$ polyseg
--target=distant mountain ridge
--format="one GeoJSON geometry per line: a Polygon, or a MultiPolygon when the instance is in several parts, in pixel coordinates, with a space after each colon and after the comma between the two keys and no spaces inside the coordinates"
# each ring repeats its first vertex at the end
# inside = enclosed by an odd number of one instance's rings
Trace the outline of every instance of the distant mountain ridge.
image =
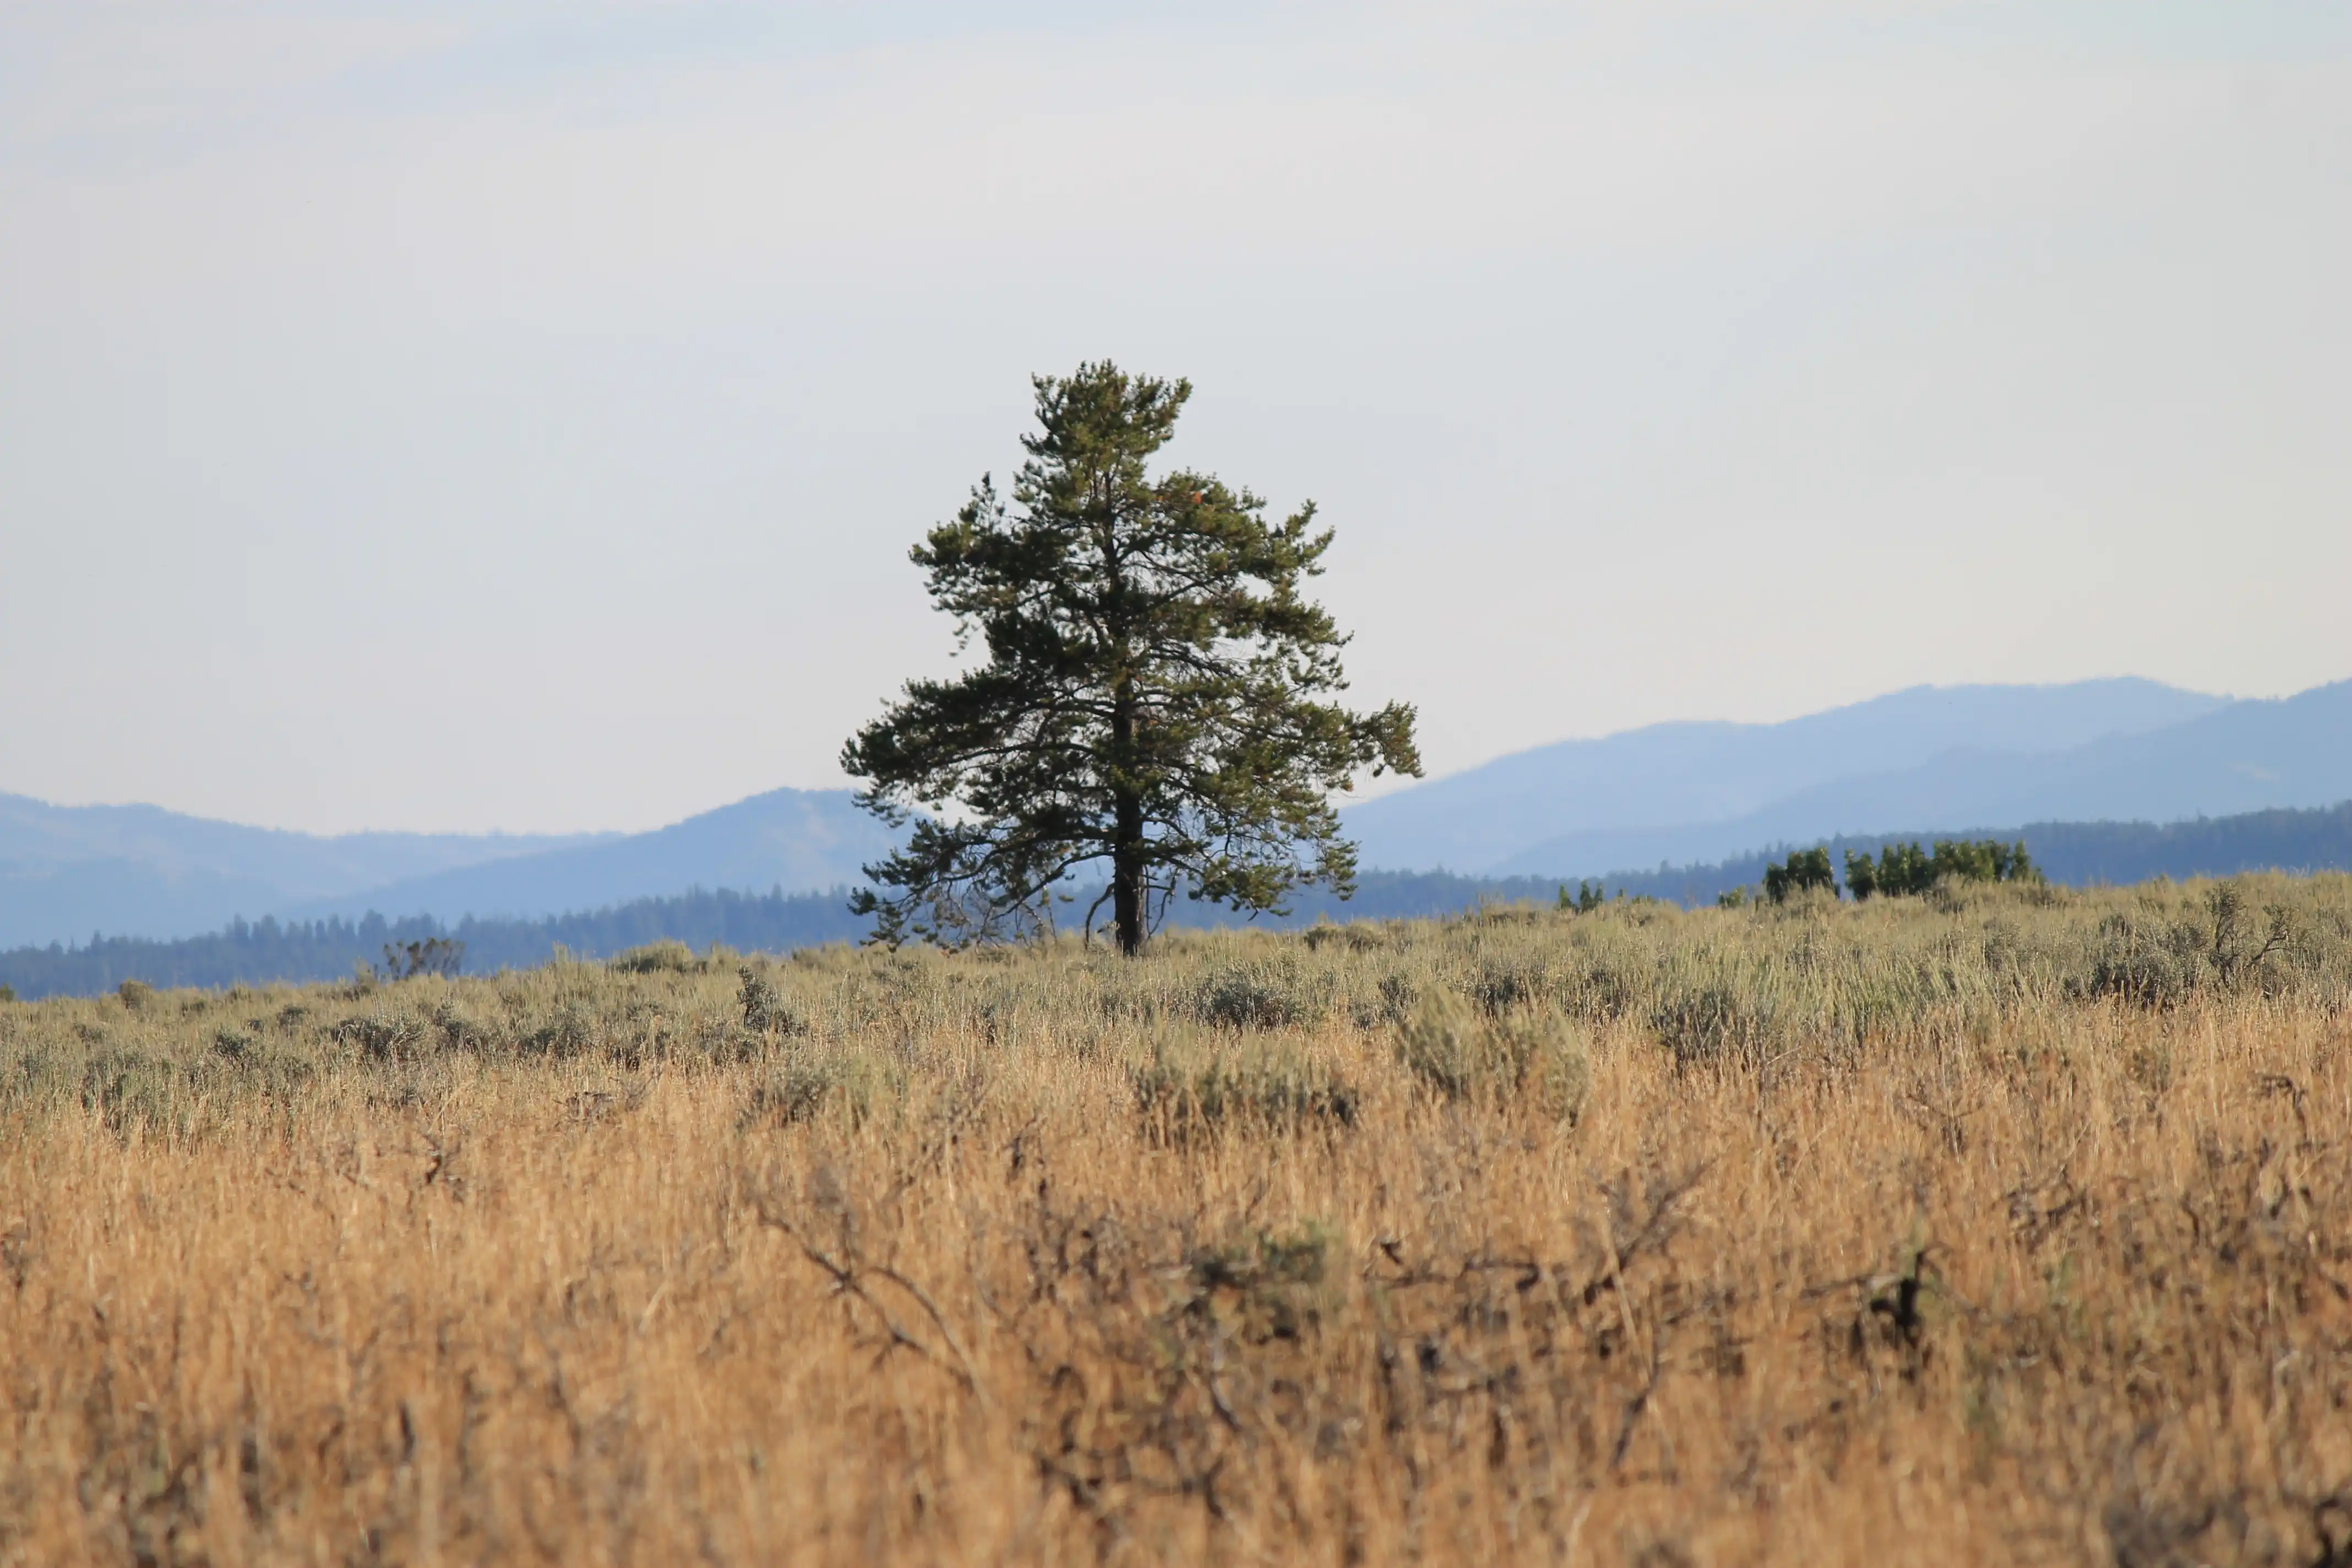
{"type": "Polygon", "coordinates": [[[94,932],[158,941],[196,936],[241,919],[426,915],[453,921],[467,917],[531,919],[699,889],[799,893],[863,881],[862,865],[888,852],[894,835],[855,805],[853,792],[779,789],[647,833],[554,836],[368,834],[325,837],[208,821],[147,807],[58,807],[16,796],[0,796],[0,947],[87,940],[94,932]]]}
{"type": "Polygon", "coordinates": [[[889,854],[897,835],[856,805],[853,792],[779,789],[686,819],[665,828],[583,846],[446,870],[295,908],[298,919],[366,914],[533,919],[701,889],[793,893],[864,883],[862,866],[889,854]]]}
{"type": "Polygon", "coordinates": [[[49,942],[100,931],[153,936],[189,934],[219,927],[230,920],[460,867],[592,844],[613,835],[446,835],[382,832],[319,836],[214,821],[145,805],[60,806],[18,795],[0,794],[0,945],[49,942]]]}
{"type": "Polygon", "coordinates": [[[329,836],[251,826],[188,816],[145,805],[61,806],[19,795],[0,794],[0,865],[29,866],[119,859],[151,865],[164,872],[205,872],[268,883],[293,897],[320,896],[482,861],[583,845],[618,836],[610,834],[540,835],[365,832],[329,836]]]}
{"type": "MultiPolygon", "coordinates": [[[[1717,862],[1773,844],[1894,831],[1933,834],[1998,822],[2169,821],[2273,808],[2319,806],[2352,797],[2352,681],[2275,700],[2237,700],[2120,678],[2053,686],[1921,687],[1778,724],[1672,723],[1538,748],[1346,808],[1341,820],[1367,870],[1575,879],[1637,868],[1717,862]]],[[[365,833],[330,838],[204,821],[145,806],[61,807],[0,795],[0,947],[86,941],[92,933],[159,940],[200,935],[241,918],[534,919],[704,890],[794,894],[855,884],[896,839],[844,790],[784,790],[757,795],[649,833],[555,837],[365,833]]]]}
{"type": "Polygon", "coordinates": [[[1496,875],[1580,876],[1659,863],[1703,861],[1778,842],[1886,832],[1954,831],[1986,823],[2127,821],[2160,823],[2273,808],[2326,806],[2352,796],[2352,680],[2279,700],[2237,700],[2161,729],[2111,733],[2063,750],[2038,753],[1953,749],[1910,768],[1843,779],[1802,790],[1734,819],[1655,830],[1567,834],[1529,846],[1481,868],[1496,875]]]}
{"type": "Polygon", "coordinates": [[[1348,808],[1342,817],[1366,867],[1486,876],[1591,877],[1637,867],[1710,862],[1770,843],[1879,832],[1956,830],[1986,822],[2135,820],[2158,822],[2284,807],[2319,807],[2352,796],[2352,680],[2276,700],[2235,700],[2187,691],[2138,679],[2117,679],[2046,687],[1920,688],[1778,724],[1674,723],[1535,749],[1348,808]]]}

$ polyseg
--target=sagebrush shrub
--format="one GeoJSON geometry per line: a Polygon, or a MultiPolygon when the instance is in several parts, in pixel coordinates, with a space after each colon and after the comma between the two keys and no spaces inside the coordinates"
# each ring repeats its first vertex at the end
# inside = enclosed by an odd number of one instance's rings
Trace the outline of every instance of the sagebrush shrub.
{"type": "Polygon", "coordinates": [[[1440,986],[1424,994],[1397,1034],[1398,1058],[1423,1082],[1449,1100],[1534,1096],[1550,1113],[1572,1118],[1580,1110],[1590,1084],[1590,1066],[1581,1042],[1563,1016],[1547,1005],[1520,1006],[1498,1015],[1479,1009],[1451,988],[1440,986]]]}
{"type": "Polygon", "coordinates": [[[1328,1011],[1332,989],[1326,975],[1304,973],[1295,962],[1258,962],[1217,969],[1203,978],[1195,993],[1191,1011],[1198,1021],[1216,1027],[1267,1030],[1301,1026],[1319,1021],[1328,1011]]]}
{"type": "Polygon", "coordinates": [[[1129,1075],[1137,1110],[1154,1138],[1180,1141],[1201,1132],[1233,1128],[1294,1131],[1313,1127],[1345,1128],[1356,1120],[1358,1095],[1326,1067],[1289,1051],[1183,1050],[1160,1044],[1150,1061],[1129,1075]]]}

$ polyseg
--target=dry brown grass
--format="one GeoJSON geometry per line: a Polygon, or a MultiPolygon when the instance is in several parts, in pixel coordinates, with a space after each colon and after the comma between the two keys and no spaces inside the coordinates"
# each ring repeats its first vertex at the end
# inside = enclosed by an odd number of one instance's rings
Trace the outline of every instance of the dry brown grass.
{"type": "Polygon", "coordinates": [[[2071,895],[1990,894],[1760,912],[1624,908],[1276,937],[1179,937],[1136,966],[1068,950],[953,958],[828,952],[739,973],[671,954],[486,979],[0,1006],[0,1555],[16,1562],[1395,1562],[2346,1563],[2352,1553],[2352,882],[2339,878],[2071,895]]]}

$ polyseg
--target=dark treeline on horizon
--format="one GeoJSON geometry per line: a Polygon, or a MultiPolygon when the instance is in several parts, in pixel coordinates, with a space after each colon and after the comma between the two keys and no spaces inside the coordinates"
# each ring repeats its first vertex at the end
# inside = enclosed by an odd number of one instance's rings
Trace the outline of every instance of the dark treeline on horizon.
{"type": "MultiPolygon", "coordinates": [[[[845,889],[824,893],[697,891],[540,920],[464,920],[449,926],[430,918],[238,921],[219,932],[169,942],[121,937],[0,952],[0,982],[23,997],[103,993],[132,978],[158,987],[205,987],[340,979],[383,960],[385,944],[446,938],[464,942],[463,972],[479,973],[543,964],[559,946],[582,958],[601,958],[658,941],[682,941],[700,952],[719,943],[741,952],[773,952],[863,938],[869,922],[849,913],[845,889]]],[[[1889,845],[1950,837],[2022,840],[2047,879],[2061,885],[2128,884],[2158,877],[2223,876],[2255,870],[2352,869],[2352,801],[2328,808],[2271,811],[2164,825],[2128,823],[2047,824],[1962,833],[1843,836],[1822,840],[1839,865],[1846,849],[1880,855],[1889,845]]],[[[1553,901],[1562,882],[1555,878],[1490,879],[1454,874],[1370,871],[1349,901],[1319,890],[1297,894],[1288,914],[1248,921],[1214,907],[1177,898],[1166,912],[1167,925],[1293,928],[1318,921],[1423,919],[1456,913],[1485,902],[1553,901]]],[[[1716,864],[1612,874],[1596,880],[1607,896],[1652,897],[1687,906],[1712,904],[1722,892],[1760,884],[1767,864],[1807,845],[1781,845],[1716,864]]],[[[1090,895],[1081,895],[1058,923],[1076,931],[1090,895]]]]}
{"type": "Polygon", "coordinates": [[[644,899],[601,910],[532,920],[465,919],[450,925],[423,915],[392,920],[373,912],[358,920],[236,921],[219,932],[175,941],[96,937],[86,945],[20,949],[0,953],[0,981],[24,997],[100,994],[133,978],[157,987],[207,987],[349,978],[360,968],[383,963],[385,945],[444,938],[464,942],[463,973],[480,973],[544,964],[560,946],[578,957],[602,958],[659,940],[684,941],[700,951],[719,943],[741,951],[778,951],[860,938],[866,923],[847,912],[847,890],[790,895],[696,890],[677,897],[644,899]]]}
{"type": "MultiPolygon", "coordinates": [[[[1726,891],[1759,889],[1768,866],[1796,850],[1826,846],[1833,865],[1843,865],[1845,850],[1881,856],[1889,845],[1981,838],[2024,842],[2037,868],[2048,880],[2063,886],[2125,885],[2160,877],[2226,876],[2258,870],[2352,870],[2352,801],[2330,807],[2274,810],[2164,825],[2143,823],[2042,823],[2017,828],[1843,836],[1770,847],[1717,863],[1614,872],[1589,879],[1608,897],[1650,897],[1688,907],[1711,904],[1726,891]]],[[[1301,897],[1289,919],[1260,921],[1277,927],[1332,920],[1414,918],[1456,912],[1486,901],[1551,901],[1563,885],[1576,892],[1578,879],[1526,877],[1490,879],[1448,873],[1368,872],[1354,900],[1344,903],[1326,893],[1301,897]]],[[[1170,923],[1194,926],[1239,924],[1234,917],[1179,900],[1170,912],[1170,923]]]]}
{"type": "Polygon", "coordinates": [[[1833,864],[1843,866],[1846,850],[1880,856],[1889,845],[1986,838],[2024,842],[2036,867],[2049,881],[2064,886],[2127,885],[2161,876],[2180,879],[2273,869],[2291,871],[2352,870],[2352,801],[2329,807],[2273,810],[2168,824],[2101,822],[2031,824],[2021,827],[1844,836],[1776,846],[1715,864],[1612,874],[1603,879],[1611,895],[1650,896],[1689,906],[1713,902],[1722,892],[1760,885],[1767,866],[1795,850],[1826,845],[1833,864]]]}

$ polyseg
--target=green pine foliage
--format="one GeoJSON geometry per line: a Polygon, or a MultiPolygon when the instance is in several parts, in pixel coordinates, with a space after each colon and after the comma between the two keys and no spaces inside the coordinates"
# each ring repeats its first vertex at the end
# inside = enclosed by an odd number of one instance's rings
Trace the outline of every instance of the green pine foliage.
{"type": "Polygon", "coordinates": [[[1857,900],[1876,895],[1912,896],[1925,893],[1945,879],[1963,882],[2040,882],[2042,879],[2021,839],[2010,844],[1990,838],[1978,840],[1937,840],[1932,852],[1923,851],[1916,841],[1886,845],[1875,858],[1867,852],[1845,852],[1846,888],[1857,900]]]}
{"type": "Polygon", "coordinates": [[[1782,864],[1768,866],[1764,874],[1763,886],[1765,897],[1777,905],[1794,894],[1815,889],[1834,890],[1836,882],[1826,847],[1794,852],[1782,864]]]}
{"type": "Polygon", "coordinates": [[[1300,886],[1351,889],[1357,863],[1329,801],[1361,769],[1420,773],[1412,708],[1397,703],[1363,714],[1341,707],[1343,635],[1304,591],[1333,540],[1310,504],[1276,524],[1259,497],[1194,470],[1150,474],[1148,463],[1171,437],[1192,388],[1095,363],[1066,378],[1034,378],[1036,426],[1007,503],[985,477],[962,510],[910,552],[966,646],[977,635],[987,660],[949,679],[922,679],[844,747],[844,770],[867,783],[860,803],[909,835],[904,848],[866,871],[879,889],[860,891],[853,909],[876,920],[872,939],[893,947],[910,939],[950,946],[1048,933],[1064,888],[1087,871],[1103,879],[1085,929],[1108,901],[1119,950],[1133,955],[1176,891],[1244,911],[1280,911],[1300,886]]]}
{"type": "Polygon", "coordinates": [[[1605,881],[1580,879],[1576,891],[1572,896],[1564,884],[1558,890],[1558,908],[1564,911],[1589,913],[1601,907],[1605,899],[1605,881]]]}

